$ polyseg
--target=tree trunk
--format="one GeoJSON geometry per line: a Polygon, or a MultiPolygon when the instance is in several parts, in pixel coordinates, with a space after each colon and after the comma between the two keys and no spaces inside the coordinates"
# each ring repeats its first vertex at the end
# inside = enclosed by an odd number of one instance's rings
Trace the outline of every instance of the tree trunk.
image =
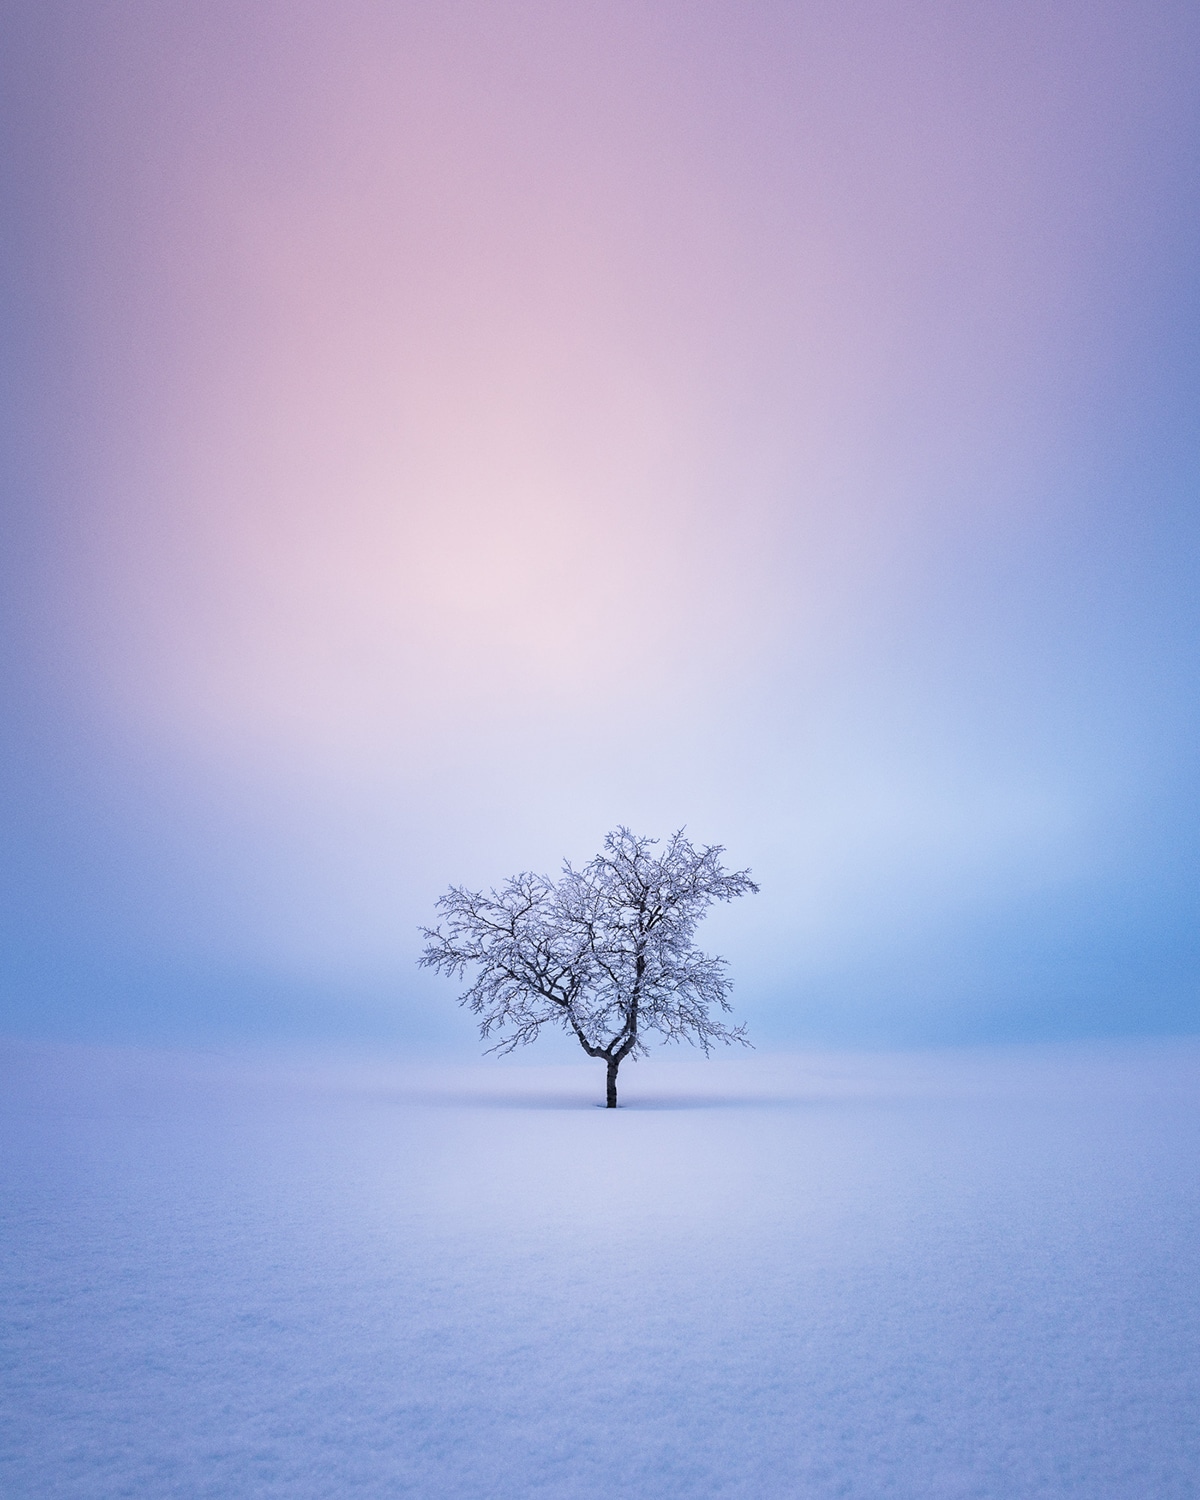
{"type": "Polygon", "coordinates": [[[617,1108],[617,1076],[619,1064],[617,1060],[609,1059],[607,1063],[607,1089],[606,1108],[617,1108]]]}

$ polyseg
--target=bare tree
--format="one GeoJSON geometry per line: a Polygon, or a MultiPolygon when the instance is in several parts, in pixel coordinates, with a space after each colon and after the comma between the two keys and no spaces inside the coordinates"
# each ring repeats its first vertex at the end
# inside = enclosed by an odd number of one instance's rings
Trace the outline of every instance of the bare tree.
{"type": "Polygon", "coordinates": [[[443,925],[421,929],[427,943],[419,964],[457,978],[477,966],[475,978],[459,1000],[480,1017],[481,1036],[500,1036],[490,1051],[506,1053],[535,1039],[544,1025],[559,1025],[575,1034],[586,1054],[607,1062],[607,1107],[616,1108],[618,1069],[626,1057],[646,1055],[645,1033],[656,1032],[668,1040],[689,1040],[708,1053],[715,1042],[746,1042],[745,1027],[726,1027],[710,1013],[731,1011],[725,960],[703,954],[693,943],[694,931],[710,904],[758,891],[748,871],[728,872],[720,864],[721,846],[694,847],[679,830],[656,855],[657,840],[638,837],[622,826],[605,838],[604,851],[578,871],[566,862],[559,882],[526,872],[486,894],[452,886],[438,902],[443,925]]]}

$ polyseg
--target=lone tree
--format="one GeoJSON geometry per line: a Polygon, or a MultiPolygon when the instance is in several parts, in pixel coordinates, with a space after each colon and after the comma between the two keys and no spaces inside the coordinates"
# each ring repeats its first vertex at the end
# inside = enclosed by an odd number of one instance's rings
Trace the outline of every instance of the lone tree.
{"type": "Polygon", "coordinates": [[[729,872],[720,865],[721,846],[694,847],[679,830],[656,855],[657,840],[638,837],[622,826],[605,838],[604,851],[579,870],[566,861],[559,882],[531,873],[520,874],[486,894],[452,886],[438,902],[443,925],[421,929],[427,943],[419,964],[457,978],[478,965],[474,981],[459,999],[480,1017],[480,1035],[501,1037],[489,1051],[507,1053],[536,1039],[543,1026],[557,1024],[574,1033],[586,1053],[607,1063],[607,1107],[616,1108],[618,1069],[626,1057],[646,1055],[645,1033],[656,1032],[669,1040],[687,1039],[708,1053],[715,1042],[746,1042],[745,1027],[725,1027],[709,1011],[731,1011],[725,960],[703,954],[693,943],[694,931],[710,904],[759,890],[747,871],[729,872]]]}

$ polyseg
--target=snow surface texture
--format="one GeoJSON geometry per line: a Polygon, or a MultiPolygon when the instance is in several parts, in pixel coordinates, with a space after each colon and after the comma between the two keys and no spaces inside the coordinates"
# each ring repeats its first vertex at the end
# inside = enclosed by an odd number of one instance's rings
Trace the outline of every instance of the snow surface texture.
{"type": "Polygon", "coordinates": [[[0,1413],[0,1493],[7,1497],[592,1497],[963,1497],[1164,1500],[1196,1494],[1200,1473],[1200,1043],[1188,1042],[883,1057],[760,1057],[703,1064],[654,1059],[622,1071],[624,1109],[601,1111],[599,1067],[283,1066],[20,1045],[4,1051],[0,1201],[4,1288],[0,1413]]]}

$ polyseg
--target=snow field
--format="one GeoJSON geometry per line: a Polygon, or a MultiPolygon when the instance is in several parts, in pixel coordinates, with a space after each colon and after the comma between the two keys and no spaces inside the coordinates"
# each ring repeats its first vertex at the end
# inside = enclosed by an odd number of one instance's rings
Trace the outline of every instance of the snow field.
{"type": "Polygon", "coordinates": [[[1200,1044],[1192,1041],[879,1057],[756,1057],[695,1063],[667,1054],[622,1070],[622,1110],[602,1111],[599,1067],[261,1062],[14,1045],[5,1052],[0,1218],[5,1307],[0,1352],[0,1495],[30,1497],[500,1497],[958,1497],[1172,1500],[1197,1493],[1200,1395],[1200,1044]]]}

